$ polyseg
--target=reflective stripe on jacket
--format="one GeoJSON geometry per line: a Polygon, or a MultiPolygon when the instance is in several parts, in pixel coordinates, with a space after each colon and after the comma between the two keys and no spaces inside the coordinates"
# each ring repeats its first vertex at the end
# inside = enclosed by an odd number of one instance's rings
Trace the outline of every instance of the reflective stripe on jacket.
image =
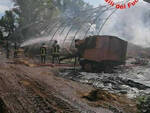
{"type": "Polygon", "coordinates": [[[52,49],[52,54],[55,55],[59,55],[59,49],[60,49],[59,45],[54,45],[52,49]]]}
{"type": "Polygon", "coordinates": [[[42,55],[46,55],[46,48],[45,47],[41,47],[40,50],[40,54],[42,55]]]}

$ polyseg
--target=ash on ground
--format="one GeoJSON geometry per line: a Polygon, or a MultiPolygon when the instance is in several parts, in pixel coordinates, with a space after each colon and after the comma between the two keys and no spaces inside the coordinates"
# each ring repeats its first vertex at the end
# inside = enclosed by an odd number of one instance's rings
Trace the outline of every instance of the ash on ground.
{"type": "Polygon", "coordinates": [[[110,74],[101,72],[102,73],[91,73],[83,72],[80,70],[74,70],[64,69],[64,70],[60,72],[59,76],[76,81],[86,84],[93,85],[94,87],[109,91],[110,92],[120,94],[124,94],[128,96],[130,98],[135,98],[142,95],[149,94],[150,92],[150,66],[149,62],[147,65],[134,64],[133,62],[135,62],[134,59],[129,59],[131,60],[128,60],[125,66],[122,66],[115,70],[115,72],[110,74]]]}

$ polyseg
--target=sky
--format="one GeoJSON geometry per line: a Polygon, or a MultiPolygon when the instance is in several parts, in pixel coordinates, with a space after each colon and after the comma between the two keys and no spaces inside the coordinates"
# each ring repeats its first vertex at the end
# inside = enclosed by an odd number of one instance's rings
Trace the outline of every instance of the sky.
{"type": "MultiPolygon", "coordinates": [[[[13,7],[13,5],[11,1],[12,0],[0,0],[0,17],[4,14],[5,10],[7,10],[13,7]]],[[[101,3],[102,3],[103,0],[83,0],[86,2],[90,3],[90,4],[95,6],[95,7],[99,5],[101,3]]]]}
{"type": "MultiPolygon", "coordinates": [[[[0,15],[3,15],[5,11],[6,10],[7,10],[13,7],[13,2],[12,4],[11,0],[0,0],[0,15]]],[[[104,0],[85,0],[83,1],[87,2],[95,7],[99,5],[100,4],[104,3],[104,0]]],[[[118,1],[120,0],[116,0],[114,1],[118,1]]]]}
{"type": "MultiPolygon", "coordinates": [[[[5,10],[7,10],[13,7],[13,2],[12,4],[11,0],[0,0],[0,16],[4,14],[5,10]]],[[[98,5],[104,3],[104,0],[85,0],[83,1],[87,2],[95,7],[100,6],[98,5]]],[[[114,1],[118,1],[120,0],[116,0],[114,1]]]]}
{"type": "Polygon", "coordinates": [[[105,0],[84,0],[84,1],[89,3],[95,6],[97,6],[105,0]]]}
{"type": "MultiPolygon", "coordinates": [[[[150,37],[149,39],[150,33],[150,27],[147,26],[150,26],[150,22],[148,21],[147,25],[143,23],[145,23],[144,19],[145,19],[146,14],[148,14],[150,10],[150,4],[144,2],[142,3],[138,3],[135,7],[125,10],[118,10],[117,13],[113,14],[109,20],[106,24],[102,31],[102,34],[112,35],[120,37],[122,37],[126,36],[125,39],[128,39],[128,37],[131,37],[130,41],[136,43],[134,44],[143,45],[150,45],[150,37]],[[117,28],[118,26],[118,29],[113,29],[115,28],[113,27],[117,28]],[[144,37],[145,37],[145,39],[141,38],[144,37]],[[147,40],[148,41],[143,41],[143,40],[147,40]],[[121,30],[118,30],[119,28],[121,30]],[[123,26],[125,25],[126,27],[123,26]],[[136,23],[135,21],[136,19],[136,23]]],[[[13,2],[12,4],[11,0],[0,0],[0,16],[1,18],[5,11],[11,9],[13,6],[13,2]]],[[[87,2],[95,7],[99,6],[101,4],[105,3],[104,0],[85,0],[83,1],[87,2]]],[[[139,0],[140,2],[144,0],[139,0]]],[[[114,0],[117,1],[121,1],[119,0],[114,0]]],[[[148,19],[149,21],[149,16],[148,19]]]]}
{"type": "Polygon", "coordinates": [[[8,10],[13,7],[13,2],[12,4],[11,0],[0,0],[0,17],[3,15],[6,10],[8,10]]]}

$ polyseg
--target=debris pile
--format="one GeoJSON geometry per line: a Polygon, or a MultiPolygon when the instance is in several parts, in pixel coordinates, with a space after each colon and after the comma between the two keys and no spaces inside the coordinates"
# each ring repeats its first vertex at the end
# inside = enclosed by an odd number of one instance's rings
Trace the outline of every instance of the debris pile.
{"type": "Polygon", "coordinates": [[[132,65],[130,63],[131,67],[130,68],[127,66],[124,67],[120,69],[119,67],[118,70],[114,73],[109,74],[107,73],[90,73],[79,71],[81,70],[76,71],[68,70],[64,70],[61,72],[60,72],[59,76],[76,81],[86,84],[88,84],[93,86],[96,88],[101,88],[110,92],[122,94],[126,94],[129,98],[135,98],[140,95],[142,94],[146,94],[150,92],[150,88],[149,75],[149,67],[132,65]]]}
{"type": "Polygon", "coordinates": [[[87,100],[88,100],[89,105],[98,107],[102,107],[105,108],[110,109],[115,113],[137,113],[138,110],[136,106],[136,102],[135,100],[131,100],[129,99],[124,95],[118,95],[111,93],[110,93],[107,91],[99,89],[97,89],[92,91],[88,94],[86,94],[82,97],[85,98],[87,100]]]}
{"type": "Polygon", "coordinates": [[[83,96],[83,98],[85,98],[89,100],[90,101],[96,101],[100,100],[105,101],[116,101],[117,100],[117,96],[114,94],[108,92],[104,90],[97,89],[92,91],[87,95],[83,96]]]}
{"type": "Polygon", "coordinates": [[[147,65],[148,65],[149,61],[148,59],[142,58],[135,58],[135,61],[131,63],[133,64],[140,65],[144,65],[142,66],[147,65]]]}

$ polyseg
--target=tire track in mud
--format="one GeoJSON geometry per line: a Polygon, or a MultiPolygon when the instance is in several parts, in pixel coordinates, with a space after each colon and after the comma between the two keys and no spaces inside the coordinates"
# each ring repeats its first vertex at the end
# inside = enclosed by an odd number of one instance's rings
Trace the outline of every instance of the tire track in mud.
{"type": "Polygon", "coordinates": [[[69,110],[67,111],[68,108],[69,108],[72,107],[70,108],[75,110],[75,113],[80,113],[78,112],[83,113],[112,113],[114,112],[101,108],[96,108],[96,109],[91,107],[87,105],[82,103],[75,100],[73,100],[68,97],[67,97],[64,95],[56,91],[53,87],[49,86],[43,82],[37,79],[34,79],[30,77],[30,73],[31,75],[32,73],[27,72],[29,73],[24,72],[24,70],[21,69],[21,71],[23,71],[23,74],[19,75],[21,74],[17,74],[20,76],[24,76],[22,77],[24,78],[31,82],[32,83],[42,91],[44,91],[47,96],[48,94],[48,98],[53,98],[51,99],[55,101],[53,102],[57,102],[57,106],[59,106],[63,107],[61,106],[65,107],[65,112],[63,113],[69,113],[74,112],[69,110]],[[67,106],[70,106],[67,108],[66,106],[63,106],[66,104],[63,103],[66,103],[67,106]]]}
{"type": "Polygon", "coordinates": [[[18,74],[16,74],[17,78],[21,79],[19,81],[21,82],[19,82],[22,88],[23,87],[25,89],[26,95],[23,99],[30,101],[30,102],[32,105],[34,109],[34,112],[39,113],[71,113],[71,112],[75,113],[79,113],[79,111],[74,108],[64,101],[56,97],[52,92],[47,92],[45,89],[48,87],[42,87],[39,82],[36,82],[32,79],[27,76],[23,75],[22,76],[18,74]]]}
{"type": "Polygon", "coordinates": [[[9,113],[71,113],[71,112],[75,113],[79,113],[79,111],[74,108],[64,101],[54,96],[54,94],[50,92],[45,92],[44,87],[42,88],[39,83],[36,83],[35,81],[27,79],[27,76],[21,76],[17,74],[16,75],[12,74],[13,77],[18,80],[14,80],[15,82],[18,81],[18,84],[23,90],[19,92],[15,91],[16,90],[12,91],[13,87],[10,86],[10,83],[9,85],[5,83],[7,81],[5,77],[5,75],[1,75],[4,77],[0,77],[0,96],[9,110],[12,111],[9,113]]]}
{"type": "Polygon", "coordinates": [[[0,77],[0,88],[1,92],[0,90],[0,96],[1,100],[4,104],[6,108],[2,108],[5,109],[7,109],[7,111],[3,112],[5,113],[5,112],[8,113],[22,113],[20,112],[25,113],[24,110],[24,108],[17,102],[19,102],[17,97],[14,95],[16,95],[12,90],[10,86],[8,88],[8,83],[7,85],[6,80],[3,74],[3,77],[0,77]]]}
{"type": "Polygon", "coordinates": [[[93,109],[91,109],[91,107],[81,103],[76,100],[73,100],[57,91],[51,86],[38,79],[32,78],[31,75],[30,71],[27,71],[21,68],[13,67],[14,68],[10,67],[12,68],[8,71],[0,72],[0,98],[2,98],[2,99],[10,112],[5,112],[8,113],[111,113],[113,112],[108,112],[100,108],[98,112],[93,109]]]}
{"type": "MultiPolygon", "coordinates": [[[[36,88],[39,90],[33,89],[36,90],[38,93],[40,89],[40,95],[45,97],[47,97],[46,100],[46,101],[52,105],[55,104],[55,106],[56,106],[61,109],[58,113],[69,113],[73,112],[78,113],[95,113],[95,112],[91,110],[87,110],[87,108],[83,108],[85,107],[79,105],[78,103],[74,101],[75,102],[70,102],[68,101],[69,99],[63,95],[62,95],[54,90],[55,89],[51,88],[45,84],[40,82],[39,81],[34,79],[34,80],[27,75],[23,75],[25,77],[26,81],[30,82],[31,84],[32,82],[32,88],[36,88]],[[51,90],[51,91],[47,89],[49,89],[50,88],[51,90]],[[64,112],[61,111],[64,110],[64,112]],[[42,95],[41,94],[42,91],[42,95]]],[[[16,75],[21,77],[22,75],[16,75]]]]}

